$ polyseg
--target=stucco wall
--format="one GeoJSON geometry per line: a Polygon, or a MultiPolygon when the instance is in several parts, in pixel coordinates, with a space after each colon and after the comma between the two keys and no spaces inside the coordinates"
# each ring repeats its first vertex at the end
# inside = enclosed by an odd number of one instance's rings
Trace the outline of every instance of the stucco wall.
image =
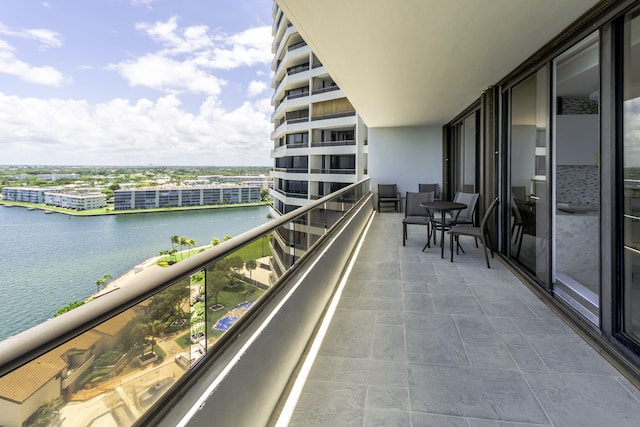
{"type": "Polygon", "coordinates": [[[377,193],[377,184],[396,183],[402,195],[409,191],[418,191],[418,183],[438,183],[442,190],[442,129],[439,125],[430,127],[404,127],[382,128],[369,128],[369,175],[372,179],[372,190],[377,193]]]}

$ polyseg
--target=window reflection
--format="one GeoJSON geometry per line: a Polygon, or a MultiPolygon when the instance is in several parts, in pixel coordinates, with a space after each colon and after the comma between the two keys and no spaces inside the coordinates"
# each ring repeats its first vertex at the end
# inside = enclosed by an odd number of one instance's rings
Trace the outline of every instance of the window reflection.
{"type": "Polygon", "coordinates": [[[521,264],[542,282],[547,283],[548,252],[547,177],[546,169],[547,157],[548,86],[547,69],[543,68],[535,74],[513,88],[511,92],[510,150],[511,162],[511,225],[510,256],[521,264]]]}
{"type": "Polygon", "coordinates": [[[624,288],[623,297],[624,323],[624,332],[636,340],[640,342],[640,15],[640,11],[628,16],[624,26],[624,34],[623,103],[623,126],[624,208],[624,288]]]}

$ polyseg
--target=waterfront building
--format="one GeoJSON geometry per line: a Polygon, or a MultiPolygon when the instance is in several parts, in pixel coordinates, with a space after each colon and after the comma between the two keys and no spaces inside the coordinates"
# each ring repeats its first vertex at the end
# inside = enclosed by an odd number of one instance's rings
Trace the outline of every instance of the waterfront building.
{"type": "Polygon", "coordinates": [[[46,191],[50,193],[61,190],[57,188],[23,187],[4,187],[2,190],[2,199],[8,201],[35,203],[40,204],[44,203],[46,191]]]}
{"type": "Polygon", "coordinates": [[[86,193],[78,192],[51,192],[45,191],[44,196],[44,204],[51,206],[59,207],[77,210],[85,210],[102,208],[106,206],[106,198],[104,194],[97,192],[86,193]]]}
{"type": "Polygon", "coordinates": [[[116,190],[114,194],[114,210],[144,209],[197,206],[210,206],[224,204],[255,203],[260,201],[260,191],[261,187],[244,185],[201,185],[177,187],[166,186],[156,187],[146,187],[116,190]]]}

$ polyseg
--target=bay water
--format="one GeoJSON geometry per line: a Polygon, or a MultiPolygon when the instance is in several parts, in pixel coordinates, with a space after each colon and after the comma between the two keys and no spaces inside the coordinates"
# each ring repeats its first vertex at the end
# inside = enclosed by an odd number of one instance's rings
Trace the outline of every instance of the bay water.
{"type": "Polygon", "coordinates": [[[57,309],[71,302],[87,298],[97,290],[96,281],[106,274],[116,278],[147,259],[158,255],[159,251],[171,249],[170,235],[185,236],[196,241],[196,247],[209,244],[213,236],[223,240],[225,235],[235,236],[267,222],[268,206],[217,209],[86,217],[71,216],[58,213],[46,214],[41,210],[28,210],[24,208],[0,206],[0,341],[51,318],[57,309]]]}

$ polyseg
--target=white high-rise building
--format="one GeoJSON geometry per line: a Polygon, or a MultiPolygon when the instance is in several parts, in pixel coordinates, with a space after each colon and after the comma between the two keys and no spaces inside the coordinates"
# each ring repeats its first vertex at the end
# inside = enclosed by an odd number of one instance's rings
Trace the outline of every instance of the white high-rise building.
{"type": "Polygon", "coordinates": [[[272,100],[275,109],[272,118],[274,129],[272,136],[274,147],[271,153],[274,163],[272,174],[275,184],[271,192],[275,214],[284,214],[357,181],[367,175],[367,129],[357,112],[325,68],[278,6],[274,5],[273,12],[274,22],[272,31],[274,38],[272,50],[274,54],[272,65],[273,74],[272,85],[274,92],[272,100]]]}

